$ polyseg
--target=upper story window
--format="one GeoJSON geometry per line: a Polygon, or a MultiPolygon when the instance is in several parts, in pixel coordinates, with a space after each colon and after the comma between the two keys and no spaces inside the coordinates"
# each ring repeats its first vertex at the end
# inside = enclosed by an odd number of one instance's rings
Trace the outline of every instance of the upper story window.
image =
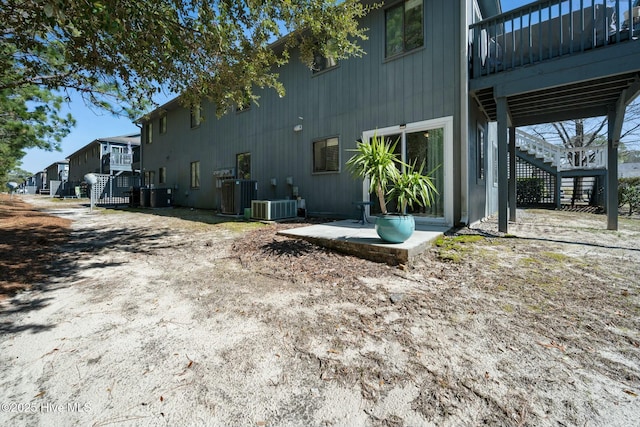
{"type": "Polygon", "coordinates": [[[240,104],[237,104],[236,107],[235,111],[237,112],[241,112],[249,110],[251,106],[250,107],[250,103],[244,103],[240,104]]]}
{"type": "Polygon", "coordinates": [[[314,141],[313,144],[313,173],[324,172],[339,172],[339,139],[335,137],[314,141]]]}
{"type": "Polygon", "coordinates": [[[200,188],[200,161],[190,162],[190,187],[194,189],[200,188]]]}
{"type": "Polygon", "coordinates": [[[167,117],[168,116],[164,115],[160,117],[159,122],[159,133],[162,134],[166,133],[167,129],[167,117]]]}
{"type": "Polygon", "coordinates": [[[385,12],[385,57],[390,57],[407,52],[420,47],[424,46],[424,37],[423,0],[407,0],[389,8],[385,12]]]}
{"type": "Polygon", "coordinates": [[[313,68],[312,69],[313,74],[314,74],[333,68],[337,66],[337,61],[333,56],[325,57],[320,53],[316,53],[314,56],[313,68]]]}
{"type": "Polygon", "coordinates": [[[192,107],[190,114],[190,124],[191,128],[194,128],[199,126],[201,122],[202,118],[201,117],[201,107],[202,106],[199,105],[192,107]]]}
{"type": "Polygon", "coordinates": [[[146,123],[144,127],[144,133],[145,143],[149,144],[152,143],[152,123],[150,122],[148,123],[146,123]]]}

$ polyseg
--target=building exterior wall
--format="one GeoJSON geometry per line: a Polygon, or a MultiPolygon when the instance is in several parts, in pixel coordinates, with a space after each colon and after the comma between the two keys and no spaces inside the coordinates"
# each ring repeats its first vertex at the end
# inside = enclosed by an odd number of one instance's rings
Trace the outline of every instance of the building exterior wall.
{"type": "Polygon", "coordinates": [[[70,156],[69,157],[69,181],[75,183],[79,183],[84,181],[84,176],[88,173],[100,173],[100,154],[101,156],[100,145],[98,142],[94,141],[79,150],[70,156]]]}
{"type": "Polygon", "coordinates": [[[134,170],[139,170],[140,166],[140,161],[139,142],[129,143],[112,140],[119,137],[114,137],[95,140],[88,144],[69,156],[69,176],[68,181],[74,185],[78,185],[84,182],[84,176],[89,173],[106,174],[110,174],[110,166],[108,162],[111,159],[105,155],[111,153],[112,147],[116,147],[126,153],[130,146],[133,156],[133,163],[130,170],[113,169],[114,174],[124,174],[132,175],[134,170]]]}
{"type": "Polygon", "coordinates": [[[46,188],[49,188],[50,184],[50,181],[60,181],[61,177],[60,172],[64,170],[69,170],[69,166],[67,162],[57,162],[45,168],[46,176],[46,188]]]}
{"type": "MultiPolygon", "coordinates": [[[[467,88],[459,85],[467,66],[461,53],[467,42],[460,37],[468,31],[460,31],[462,2],[424,1],[424,46],[394,58],[385,58],[384,9],[375,11],[364,19],[363,26],[370,28],[369,40],[361,42],[366,56],[340,61],[336,68],[314,74],[299,61],[294,51],[290,64],[277,70],[288,93],[282,99],[273,91],[261,91],[259,103],[241,112],[230,112],[218,120],[212,104],[204,103],[202,107],[203,122],[197,128],[190,128],[190,111],[173,102],[166,112],[157,111],[151,115],[152,143],[146,143],[146,126],[142,133],[143,171],[154,172],[154,186],[173,187],[175,204],[203,208],[220,208],[220,192],[216,185],[215,172],[236,168],[236,155],[251,152],[251,179],[258,182],[258,199],[294,198],[294,186],[311,214],[348,217],[356,214],[353,202],[364,198],[362,181],[353,178],[345,165],[363,132],[446,119],[450,121],[447,139],[451,156],[443,167],[449,171],[445,189],[450,202],[448,221],[451,225],[460,221],[463,201],[462,192],[467,185],[465,178],[474,174],[461,171],[461,159],[476,153],[466,150],[467,144],[461,120],[466,106],[460,101],[467,88]],[[331,137],[339,138],[339,172],[313,173],[313,141],[331,137]],[[200,161],[200,188],[190,188],[191,162],[200,161]],[[159,114],[166,114],[166,133],[160,133],[159,114]],[[159,183],[160,168],[166,168],[166,182],[159,183]],[[293,130],[300,124],[302,131],[293,130]]],[[[484,215],[484,195],[471,201],[483,206],[473,209],[473,218],[484,215]]],[[[476,113],[474,122],[482,123],[481,115],[476,113]]],[[[476,161],[470,158],[466,163],[472,164],[476,161]]]]}
{"type": "Polygon", "coordinates": [[[483,116],[478,110],[474,104],[472,104],[470,110],[468,126],[469,142],[469,158],[476,160],[468,163],[469,210],[468,214],[469,222],[472,223],[484,217],[487,194],[487,190],[488,176],[487,171],[488,167],[487,150],[488,126],[483,116]]]}
{"type": "Polygon", "coordinates": [[[31,176],[26,180],[25,185],[29,187],[33,187],[35,192],[38,192],[42,187],[44,181],[45,171],[40,171],[42,172],[38,172],[31,176]]]}
{"type": "Polygon", "coordinates": [[[640,177],[640,163],[622,163],[618,165],[618,172],[619,178],[631,178],[640,177]]]}

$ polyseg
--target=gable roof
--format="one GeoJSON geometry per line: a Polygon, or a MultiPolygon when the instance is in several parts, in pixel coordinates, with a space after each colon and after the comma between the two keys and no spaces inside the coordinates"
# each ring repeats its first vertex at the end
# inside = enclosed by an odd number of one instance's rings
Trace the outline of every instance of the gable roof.
{"type": "Polygon", "coordinates": [[[130,144],[133,146],[140,146],[140,133],[135,133],[137,134],[133,134],[118,136],[98,138],[83,146],[68,156],[68,158],[75,156],[88,149],[90,146],[104,142],[117,144],[118,143],[125,145],[126,144],[130,144]]]}
{"type": "Polygon", "coordinates": [[[64,165],[69,163],[68,159],[64,159],[64,160],[57,161],[52,163],[46,167],[45,167],[44,171],[45,171],[50,168],[56,166],[63,164],[64,165]]]}
{"type": "Polygon", "coordinates": [[[93,141],[95,142],[121,143],[123,144],[140,145],[140,139],[141,133],[136,133],[136,134],[109,137],[99,138],[93,141]]]}

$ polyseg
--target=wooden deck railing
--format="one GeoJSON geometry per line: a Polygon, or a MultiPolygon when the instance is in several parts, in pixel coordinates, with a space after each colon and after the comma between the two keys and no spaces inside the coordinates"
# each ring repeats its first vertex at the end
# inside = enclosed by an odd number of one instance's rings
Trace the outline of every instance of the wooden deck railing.
{"type": "Polygon", "coordinates": [[[470,26],[472,43],[470,47],[471,77],[475,78],[508,70],[562,56],[578,53],[627,40],[637,39],[640,34],[640,0],[546,0],[537,1],[505,13],[478,22],[470,26]]]}

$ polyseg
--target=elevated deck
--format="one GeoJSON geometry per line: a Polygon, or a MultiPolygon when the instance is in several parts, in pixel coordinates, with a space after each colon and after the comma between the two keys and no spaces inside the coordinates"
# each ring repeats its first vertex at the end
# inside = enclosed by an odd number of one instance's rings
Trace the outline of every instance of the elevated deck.
{"type": "Polygon", "coordinates": [[[617,149],[621,133],[626,107],[640,92],[640,3],[636,0],[548,0],[534,2],[509,12],[470,25],[473,40],[470,49],[469,91],[488,120],[498,122],[498,203],[499,231],[507,232],[507,215],[514,222],[516,213],[516,179],[508,176],[509,162],[515,167],[516,134],[515,127],[601,116],[608,117],[608,143],[606,155],[608,229],[617,229],[617,149]]]}
{"type": "Polygon", "coordinates": [[[621,22],[615,17],[628,15],[628,9],[639,10],[630,0],[597,0],[569,1],[553,0],[536,2],[477,23],[470,27],[474,40],[471,51],[470,91],[490,120],[497,120],[497,99],[506,98],[511,125],[516,127],[579,118],[606,116],[624,96],[636,92],[640,83],[640,23],[621,22]]]}

